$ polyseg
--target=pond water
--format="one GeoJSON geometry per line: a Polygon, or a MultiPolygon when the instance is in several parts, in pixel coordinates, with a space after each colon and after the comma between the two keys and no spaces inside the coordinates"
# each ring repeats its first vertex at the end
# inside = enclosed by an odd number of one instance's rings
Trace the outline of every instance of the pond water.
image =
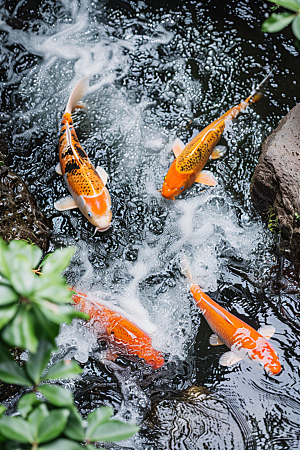
{"type": "Polygon", "coordinates": [[[261,144],[299,99],[297,68],[300,59],[289,30],[280,35],[271,36],[260,33],[260,25],[270,11],[270,4],[243,0],[225,3],[216,1],[145,2],[101,1],[11,1],[0,1],[0,79],[1,105],[0,120],[10,152],[10,165],[27,183],[41,210],[52,221],[53,229],[50,249],[75,244],[77,251],[66,273],[69,282],[120,308],[152,337],[154,347],[165,354],[166,366],[155,372],[138,361],[127,361],[123,358],[107,365],[94,337],[79,323],[63,327],[58,341],[63,357],[75,356],[85,365],[82,379],[70,382],[79,410],[83,415],[102,404],[113,406],[118,418],[140,424],[141,432],[125,443],[106,447],[148,450],[161,449],[300,449],[299,347],[298,328],[279,308],[279,295],[270,288],[269,279],[276,263],[273,236],[265,228],[251,204],[249,191],[252,175],[260,152],[261,144]],[[54,170],[58,160],[58,140],[61,118],[74,82],[86,75],[90,77],[90,89],[85,99],[86,109],[74,112],[74,125],[80,141],[95,166],[101,165],[109,174],[108,189],[112,196],[113,225],[106,233],[93,235],[93,228],[79,211],[57,212],[53,203],[68,192],[63,180],[54,170]],[[225,348],[209,346],[210,329],[193,302],[187,283],[179,271],[178,256],[182,250],[187,255],[194,278],[213,299],[254,327],[272,323],[277,330],[272,340],[283,366],[282,374],[272,378],[245,361],[231,368],[220,367],[218,361],[225,348]],[[254,86],[262,80],[271,67],[275,73],[262,100],[245,111],[225,132],[219,144],[227,146],[226,156],[207,165],[218,179],[218,187],[212,188],[195,185],[174,202],[165,200],[158,191],[172,159],[172,144],[177,136],[186,142],[208,124],[248,96],[254,86]]]}

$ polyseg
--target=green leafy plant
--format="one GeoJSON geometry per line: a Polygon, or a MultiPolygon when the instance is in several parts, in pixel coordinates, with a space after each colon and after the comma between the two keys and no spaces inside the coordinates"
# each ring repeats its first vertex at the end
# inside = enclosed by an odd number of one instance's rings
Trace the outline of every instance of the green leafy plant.
{"type": "Polygon", "coordinates": [[[263,22],[262,27],[262,31],[271,33],[280,31],[290,24],[291,24],[293,33],[297,39],[296,44],[299,48],[300,40],[300,0],[268,0],[273,3],[274,3],[278,6],[284,7],[293,12],[272,13],[268,19],[263,22]]]}
{"type": "Polygon", "coordinates": [[[16,441],[19,449],[59,450],[63,449],[70,450],[95,449],[90,443],[98,441],[114,442],[126,439],[138,431],[139,427],[110,419],[114,411],[109,407],[101,407],[89,414],[84,421],[73,404],[73,394],[61,387],[47,384],[40,387],[38,391],[45,396],[48,402],[38,399],[34,393],[27,394],[21,398],[18,405],[19,417],[13,417],[1,416],[0,423],[2,441],[6,439],[5,444],[1,443],[4,450],[14,448],[16,441]],[[79,444],[84,442],[84,446],[79,444]]]}
{"type": "Polygon", "coordinates": [[[4,414],[6,407],[0,404],[0,433],[1,449],[77,450],[94,448],[91,443],[99,440],[112,442],[128,438],[138,431],[139,427],[111,419],[112,408],[102,407],[88,415],[87,421],[83,421],[73,403],[73,394],[59,386],[48,383],[63,378],[71,378],[81,373],[83,369],[74,361],[61,361],[49,367],[50,354],[56,350],[55,338],[58,334],[60,322],[70,323],[74,317],[90,318],[85,314],[74,310],[65,303],[72,303],[71,293],[64,278],[60,274],[67,266],[74,253],[74,247],[58,250],[48,255],[41,261],[42,252],[38,247],[27,242],[14,240],[7,244],[0,237],[0,379],[6,383],[21,385],[28,391],[19,401],[17,408],[20,416],[10,417],[4,414]],[[19,347],[29,351],[28,359],[21,367],[13,358],[10,351],[10,347],[19,347]]]}
{"type": "Polygon", "coordinates": [[[272,232],[274,233],[278,232],[279,228],[279,220],[274,211],[274,207],[270,207],[268,211],[268,229],[272,232]]]}

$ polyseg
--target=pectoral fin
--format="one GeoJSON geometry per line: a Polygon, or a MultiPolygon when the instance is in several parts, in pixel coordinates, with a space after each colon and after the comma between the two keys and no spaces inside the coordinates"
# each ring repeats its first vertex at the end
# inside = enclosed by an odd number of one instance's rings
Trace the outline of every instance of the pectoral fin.
{"type": "Polygon", "coordinates": [[[225,155],[226,151],[227,150],[225,146],[221,145],[219,145],[215,147],[211,154],[211,158],[213,159],[217,159],[225,155]]]}
{"type": "Polygon", "coordinates": [[[210,345],[215,346],[224,345],[224,342],[220,339],[218,335],[214,334],[210,336],[209,341],[210,345]]]}
{"type": "Polygon", "coordinates": [[[59,211],[61,211],[78,208],[78,206],[72,196],[68,196],[68,197],[61,198],[61,199],[54,203],[54,207],[59,211]]]}
{"type": "Polygon", "coordinates": [[[263,326],[258,329],[257,332],[267,339],[270,339],[272,337],[275,332],[275,327],[271,325],[265,325],[267,326],[263,326]]]}
{"type": "Polygon", "coordinates": [[[212,173],[208,171],[204,170],[202,170],[195,180],[196,183],[201,183],[210,186],[215,186],[218,184],[216,179],[212,173]]]}
{"type": "Polygon", "coordinates": [[[59,175],[62,175],[62,171],[60,162],[56,165],[55,170],[59,175]]]}
{"type": "Polygon", "coordinates": [[[182,151],[185,147],[184,143],[178,138],[177,137],[174,143],[173,148],[174,149],[172,149],[175,156],[177,158],[182,151]]]}
{"type": "Polygon", "coordinates": [[[231,351],[224,353],[221,357],[219,361],[220,365],[225,366],[231,366],[235,364],[243,359],[244,358],[237,355],[237,354],[231,351]]]}
{"type": "Polygon", "coordinates": [[[105,186],[106,184],[108,179],[108,175],[107,173],[102,167],[98,166],[97,165],[96,170],[98,173],[100,177],[104,184],[105,186]]]}

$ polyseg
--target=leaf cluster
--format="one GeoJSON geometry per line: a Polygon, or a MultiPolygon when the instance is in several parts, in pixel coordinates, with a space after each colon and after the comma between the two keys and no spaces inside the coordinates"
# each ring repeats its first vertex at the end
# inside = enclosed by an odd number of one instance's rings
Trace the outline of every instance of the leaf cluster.
{"type": "MultiPolygon", "coordinates": [[[[0,438],[3,450],[20,449],[59,450],[59,449],[70,450],[94,449],[91,443],[97,441],[119,441],[128,438],[138,431],[139,427],[110,419],[113,413],[112,407],[101,407],[89,414],[86,420],[82,419],[73,403],[73,394],[60,386],[45,384],[37,389],[49,402],[45,403],[32,392],[23,396],[18,404],[18,411],[21,416],[9,417],[3,415],[0,419],[0,438]],[[79,444],[83,442],[84,446],[79,444]]],[[[2,406],[0,410],[0,415],[6,409],[2,406]]]]}
{"type": "Polygon", "coordinates": [[[48,256],[40,263],[42,252],[36,245],[31,245],[21,240],[14,240],[7,244],[0,238],[0,330],[3,341],[10,346],[23,348],[35,353],[39,344],[39,339],[45,339],[55,345],[55,338],[58,333],[60,323],[65,322],[70,323],[74,317],[81,317],[88,318],[88,316],[69,307],[64,303],[68,302],[72,303],[71,294],[64,278],[60,274],[67,266],[75,251],[73,247],[57,250],[48,256]],[[43,272],[40,276],[36,270],[38,266],[43,268],[43,272]]]}
{"type": "Polygon", "coordinates": [[[24,386],[29,392],[20,399],[17,406],[19,416],[9,417],[4,414],[6,408],[0,404],[0,447],[4,450],[20,449],[43,450],[79,450],[83,448],[90,449],[95,448],[90,444],[95,441],[116,441],[128,438],[138,431],[138,427],[111,419],[113,412],[111,408],[102,407],[88,415],[87,421],[83,421],[73,403],[73,394],[60,386],[47,383],[63,378],[71,378],[81,373],[83,369],[74,361],[61,361],[49,367],[50,354],[56,349],[55,338],[58,334],[60,322],[70,323],[74,317],[90,318],[86,314],[75,311],[64,303],[72,303],[70,290],[60,273],[66,268],[74,252],[74,247],[58,250],[48,255],[40,262],[43,253],[39,248],[24,241],[13,240],[7,245],[0,237],[0,379],[7,383],[24,386]],[[21,367],[15,362],[9,349],[11,347],[18,347],[29,351],[28,361],[21,367]]]}
{"type": "MultiPolygon", "coordinates": [[[[290,24],[292,28],[293,33],[298,41],[300,41],[300,0],[268,0],[273,3],[274,3],[278,6],[284,7],[293,12],[272,13],[268,19],[262,23],[262,31],[271,33],[280,31],[290,24]]],[[[299,46],[299,42],[297,42],[297,46],[299,46]]]]}

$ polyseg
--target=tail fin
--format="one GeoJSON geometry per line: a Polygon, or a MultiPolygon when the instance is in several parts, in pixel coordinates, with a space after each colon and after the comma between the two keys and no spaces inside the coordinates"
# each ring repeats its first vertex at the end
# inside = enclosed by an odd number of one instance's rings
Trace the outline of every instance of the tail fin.
{"type": "Polygon", "coordinates": [[[180,264],[181,270],[183,275],[188,278],[190,283],[191,283],[192,285],[193,281],[191,273],[188,263],[188,261],[186,255],[183,253],[181,253],[180,260],[180,264]]]}
{"type": "Polygon", "coordinates": [[[78,81],[70,95],[65,111],[71,114],[72,111],[79,100],[85,95],[88,88],[88,83],[89,77],[85,76],[78,81]]]}
{"type": "Polygon", "coordinates": [[[264,93],[264,89],[272,75],[272,69],[268,74],[262,81],[253,91],[251,94],[251,96],[250,103],[254,103],[261,99],[263,97],[264,93]]]}

